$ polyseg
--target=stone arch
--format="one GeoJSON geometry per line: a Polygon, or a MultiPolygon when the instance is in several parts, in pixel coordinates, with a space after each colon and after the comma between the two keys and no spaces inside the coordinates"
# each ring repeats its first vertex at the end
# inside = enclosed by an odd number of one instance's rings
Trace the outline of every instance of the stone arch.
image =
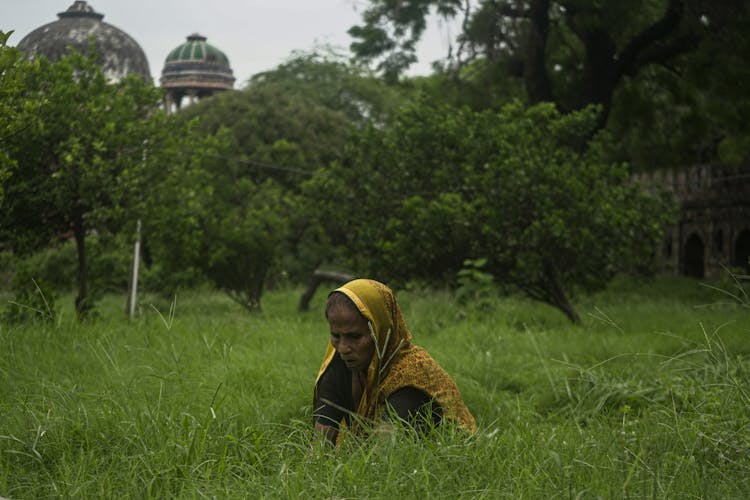
{"type": "Polygon", "coordinates": [[[714,248],[717,253],[722,253],[724,250],[724,236],[722,228],[717,228],[714,233],[714,248]]]}
{"type": "Polygon", "coordinates": [[[696,234],[694,233],[687,238],[684,249],[684,258],[683,273],[687,276],[702,279],[705,275],[704,267],[705,253],[705,246],[702,239],[696,234]]]}
{"type": "Polygon", "coordinates": [[[748,260],[750,257],[750,229],[745,229],[740,233],[735,241],[733,265],[745,269],[745,271],[750,272],[750,264],[748,260]]]}

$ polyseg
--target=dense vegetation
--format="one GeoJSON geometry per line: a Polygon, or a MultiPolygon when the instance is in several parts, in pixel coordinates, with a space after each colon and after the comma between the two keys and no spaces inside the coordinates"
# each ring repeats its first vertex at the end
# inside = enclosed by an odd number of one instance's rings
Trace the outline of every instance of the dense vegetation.
{"type": "MultiPolygon", "coordinates": [[[[128,287],[129,252],[140,226],[146,268],[141,287],[165,295],[209,282],[252,312],[261,309],[263,291],[278,283],[303,283],[317,267],[373,276],[394,283],[428,282],[458,286],[462,272],[484,272],[506,292],[521,291],[560,310],[574,322],[581,318],[571,303],[576,294],[600,289],[619,271],[650,274],[662,230],[674,212],[667,202],[638,192],[627,177],[633,170],[720,160],[738,166],[748,157],[744,94],[747,10],[742,2],[713,3],[696,0],[641,0],[635,5],[593,1],[459,2],[454,0],[393,2],[372,0],[363,13],[363,24],[352,29],[354,62],[332,52],[297,53],[273,70],[254,76],[243,89],[215,96],[170,117],[159,109],[159,90],[134,78],[108,83],[95,63],[95,43],[86,55],[72,53],[60,61],[26,60],[2,38],[0,116],[0,253],[10,269],[1,285],[12,287],[17,298],[32,299],[38,286],[51,297],[76,285],[79,318],[86,319],[103,292],[128,287]],[[457,50],[427,77],[401,78],[431,7],[446,16],[465,16],[457,50]],[[70,241],[75,241],[75,262],[68,261],[70,241]],[[35,266],[48,257],[58,265],[35,266]]],[[[23,310],[9,315],[22,320],[23,310]]]]}
{"type": "Polygon", "coordinates": [[[557,308],[574,321],[580,320],[569,299],[575,291],[601,289],[618,269],[648,268],[651,253],[661,239],[663,224],[670,220],[670,205],[641,191],[640,186],[627,182],[627,167],[606,161],[606,140],[590,141],[583,152],[572,146],[588,137],[596,121],[594,109],[562,115],[547,103],[527,108],[516,102],[495,111],[477,112],[421,101],[397,111],[386,130],[373,125],[360,133],[346,162],[321,170],[303,187],[314,202],[328,234],[339,235],[333,240],[357,260],[357,268],[392,284],[416,279],[429,283],[453,283],[467,262],[483,261],[483,270],[497,282],[557,308]],[[340,210],[346,206],[356,206],[356,210],[340,210]]]}
{"type": "Polygon", "coordinates": [[[739,0],[714,1],[700,0],[527,0],[368,0],[361,23],[348,31],[356,39],[351,48],[359,59],[375,63],[384,77],[394,80],[415,60],[415,46],[425,29],[429,12],[462,21],[458,39],[445,59],[434,62],[443,78],[436,81],[440,96],[483,109],[501,107],[513,94],[531,103],[552,102],[565,113],[595,104],[599,108],[598,126],[615,132],[618,139],[617,155],[644,170],[711,161],[739,162],[747,157],[749,130],[742,117],[747,111],[746,91],[749,17],[746,2],[739,0]]]}
{"type": "Polygon", "coordinates": [[[415,439],[405,431],[352,443],[336,453],[311,450],[311,388],[327,336],[322,293],[315,295],[311,312],[302,314],[295,311],[299,288],[268,293],[262,314],[246,315],[222,294],[196,290],[171,301],[149,296],[134,323],[123,319],[120,296],[104,297],[98,322],[78,323],[71,306],[64,306],[53,323],[38,316],[29,323],[0,329],[4,354],[0,359],[0,495],[11,498],[76,497],[273,497],[420,498],[577,497],[746,498],[750,492],[750,359],[748,310],[721,293],[688,280],[641,281],[619,278],[604,293],[582,296],[576,304],[585,316],[578,328],[551,310],[524,299],[481,296],[481,282],[466,280],[462,292],[474,299],[464,306],[447,290],[400,290],[399,299],[415,338],[454,376],[480,427],[473,437],[442,428],[426,439],[415,439]]]}
{"type": "Polygon", "coordinates": [[[382,280],[455,282],[465,262],[484,259],[493,278],[561,309],[573,322],[580,319],[570,303],[571,292],[601,288],[616,271],[629,268],[637,260],[646,269],[669,210],[628,182],[626,168],[607,159],[608,138],[590,136],[596,128],[595,108],[563,115],[546,103],[527,108],[518,101],[496,111],[479,112],[440,104],[428,96],[398,107],[383,85],[353,66],[301,57],[259,77],[241,92],[224,94],[179,116],[168,116],[156,108],[159,93],[135,78],[109,85],[96,65],[93,44],[89,56],[72,53],[57,63],[17,61],[9,70],[36,82],[18,93],[27,101],[40,99],[44,104],[32,115],[19,104],[18,113],[32,124],[22,134],[9,136],[11,159],[0,231],[16,271],[13,284],[19,297],[32,297],[40,282],[59,282],[65,270],[29,265],[20,258],[60,246],[71,234],[75,242],[79,317],[85,320],[100,289],[89,293],[91,270],[98,266],[88,250],[96,245],[109,248],[120,262],[106,285],[122,287],[129,238],[142,221],[149,288],[166,294],[207,280],[251,311],[260,309],[264,286],[283,278],[299,282],[320,265],[335,265],[355,273],[377,275],[382,280]],[[344,82],[348,94],[324,92],[330,81],[344,82]],[[297,109],[307,110],[312,119],[299,123],[297,109]],[[86,111],[70,124],[58,117],[86,111]],[[267,105],[278,101],[290,104],[281,108],[267,105]],[[278,160],[304,166],[277,165],[278,160]]]}

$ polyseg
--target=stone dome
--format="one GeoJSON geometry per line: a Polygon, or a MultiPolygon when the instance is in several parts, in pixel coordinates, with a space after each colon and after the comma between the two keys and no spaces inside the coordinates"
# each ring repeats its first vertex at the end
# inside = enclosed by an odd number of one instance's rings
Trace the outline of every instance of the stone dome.
{"type": "Polygon", "coordinates": [[[171,51],[166,58],[161,78],[161,86],[165,89],[170,89],[208,93],[215,91],[232,89],[235,79],[227,57],[222,51],[207,43],[207,38],[198,34],[193,34],[187,37],[187,41],[171,51]]]}
{"type": "Polygon", "coordinates": [[[105,76],[112,81],[117,81],[130,74],[140,75],[150,81],[151,77],[147,58],[143,50],[135,40],[122,30],[103,21],[104,15],[96,12],[86,1],[77,0],[64,12],[58,13],[58,20],[39,27],[27,35],[18,43],[17,48],[33,58],[35,54],[42,54],[52,61],[57,61],[67,53],[67,47],[71,46],[81,53],[87,54],[91,35],[95,38],[96,48],[105,76]]]}

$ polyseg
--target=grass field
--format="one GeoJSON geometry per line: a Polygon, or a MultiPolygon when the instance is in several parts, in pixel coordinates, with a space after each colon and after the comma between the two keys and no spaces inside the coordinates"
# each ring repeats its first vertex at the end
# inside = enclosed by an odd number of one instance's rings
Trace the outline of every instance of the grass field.
{"type": "Polygon", "coordinates": [[[295,311],[301,290],[275,291],[264,296],[264,313],[252,317],[220,294],[194,291],[170,302],[146,297],[136,321],[124,319],[124,297],[107,297],[99,307],[99,320],[79,326],[65,308],[54,322],[0,327],[0,496],[11,498],[175,498],[427,498],[750,498],[750,309],[694,281],[671,279],[643,282],[620,278],[604,293],[579,298],[575,304],[584,318],[583,326],[573,326],[552,308],[520,299],[506,298],[463,308],[447,292],[402,291],[398,296],[416,343],[426,348],[456,380],[480,427],[472,437],[445,426],[423,440],[403,431],[353,442],[333,454],[311,446],[311,401],[313,381],[327,341],[327,326],[321,313],[325,293],[319,290],[308,314],[295,311]]]}

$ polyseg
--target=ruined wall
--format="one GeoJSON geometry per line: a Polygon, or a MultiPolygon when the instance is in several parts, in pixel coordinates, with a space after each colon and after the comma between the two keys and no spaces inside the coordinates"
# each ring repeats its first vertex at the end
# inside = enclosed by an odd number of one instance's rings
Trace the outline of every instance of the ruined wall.
{"type": "Polygon", "coordinates": [[[679,207],[678,221],[666,231],[663,246],[660,250],[660,271],[666,274],[678,274],[702,278],[713,278],[724,274],[724,266],[738,268],[749,271],[748,258],[750,254],[750,166],[731,168],[713,165],[703,165],[684,169],[666,169],[644,174],[636,174],[633,178],[649,190],[662,189],[672,193],[679,207]]]}

